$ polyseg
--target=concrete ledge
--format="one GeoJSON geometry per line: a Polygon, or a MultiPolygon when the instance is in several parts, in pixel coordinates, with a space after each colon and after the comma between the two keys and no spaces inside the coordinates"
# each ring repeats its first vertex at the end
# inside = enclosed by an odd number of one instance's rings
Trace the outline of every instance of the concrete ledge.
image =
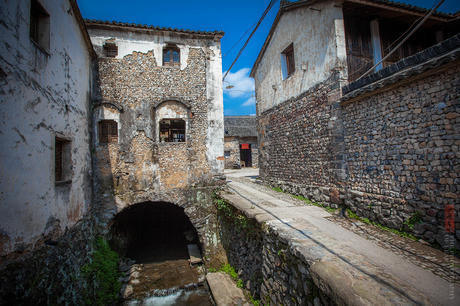
{"type": "MultiPolygon", "coordinates": [[[[279,202],[276,207],[265,206],[264,203],[268,203],[266,194],[250,194],[250,187],[234,182],[230,184],[235,193],[223,193],[222,197],[230,204],[249,218],[256,220],[264,230],[265,239],[274,239],[288,246],[288,252],[302,262],[308,276],[320,290],[326,296],[334,303],[342,305],[370,305],[416,304],[429,305],[437,304],[448,305],[456,305],[455,299],[448,296],[450,284],[430,272],[413,265],[394,254],[389,252],[325,219],[326,213],[317,212],[317,207],[301,207],[287,206],[281,207],[279,202]]],[[[453,295],[460,290],[457,285],[452,284],[453,295]]]]}
{"type": "Polygon", "coordinates": [[[209,273],[205,276],[209,285],[212,295],[217,306],[240,305],[251,305],[246,299],[242,290],[236,286],[230,276],[222,272],[218,272],[214,273],[209,273]]]}

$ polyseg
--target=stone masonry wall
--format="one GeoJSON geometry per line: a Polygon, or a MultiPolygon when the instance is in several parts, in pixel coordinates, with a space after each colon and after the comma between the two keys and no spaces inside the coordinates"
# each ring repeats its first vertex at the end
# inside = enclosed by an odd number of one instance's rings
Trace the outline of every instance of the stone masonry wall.
{"type": "Polygon", "coordinates": [[[280,187],[291,192],[304,195],[315,201],[339,203],[338,192],[336,188],[340,183],[340,177],[343,165],[341,151],[344,145],[340,143],[343,137],[336,114],[340,89],[337,73],[330,78],[297,97],[289,100],[259,115],[258,119],[259,139],[259,161],[260,175],[268,184],[280,187]]]}
{"type": "Polygon", "coordinates": [[[288,245],[288,241],[265,223],[259,223],[253,219],[248,219],[242,212],[229,205],[227,209],[219,210],[219,220],[221,240],[230,264],[238,273],[238,277],[243,280],[243,287],[250,292],[253,297],[260,300],[265,305],[332,305],[337,304],[316,286],[309,269],[309,265],[304,258],[292,250],[288,245]]]}
{"type": "MultiPolygon", "coordinates": [[[[460,126],[460,67],[458,62],[442,70],[432,71],[431,74],[379,93],[350,102],[342,106],[343,120],[346,132],[345,140],[348,170],[346,205],[359,214],[394,228],[411,229],[403,223],[412,216],[418,216],[420,223],[414,225],[414,233],[425,240],[445,245],[446,241],[444,226],[444,208],[449,204],[455,206],[455,228],[460,228],[459,218],[460,209],[458,195],[460,166],[459,162],[460,126]]],[[[456,235],[457,243],[460,238],[460,233],[457,229],[456,235]]]]}
{"type": "Polygon", "coordinates": [[[445,248],[459,248],[460,231],[451,235],[446,235],[444,213],[447,205],[454,205],[455,228],[459,228],[458,174],[459,114],[460,83],[458,62],[454,62],[375,92],[339,104],[340,95],[334,95],[334,87],[322,86],[307,92],[259,115],[261,177],[269,184],[333,207],[344,204],[359,215],[393,228],[406,230],[432,243],[436,242],[445,248]]]}
{"type": "Polygon", "coordinates": [[[209,80],[214,77],[209,70],[210,62],[220,59],[220,43],[215,40],[170,33],[165,37],[158,33],[139,33],[131,29],[101,30],[90,26],[89,32],[99,56],[97,64],[97,96],[94,102],[95,174],[95,189],[99,220],[99,227],[104,233],[109,234],[109,227],[114,217],[126,208],[147,202],[157,203],[164,202],[182,207],[197,231],[205,257],[210,258],[218,251],[219,245],[216,236],[216,220],[212,204],[211,194],[216,185],[221,183],[216,175],[215,152],[222,151],[223,147],[217,147],[218,142],[209,139],[213,134],[223,130],[223,118],[219,122],[213,113],[219,106],[218,99],[211,95],[208,86],[219,89],[209,80]],[[185,142],[164,142],[160,140],[159,127],[160,119],[181,119],[186,123],[185,142]],[[98,138],[98,120],[115,120],[118,128],[118,140],[112,143],[99,143],[98,138]],[[180,44],[180,65],[172,66],[162,65],[162,50],[161,39],[180,44]],[[102,46],[107,35],[119,47],[119,56],[111,58],[105,56],[102,46]]]}
{"type": "Polygon", "coordinates": [[[228,169],[232,169],[236,167],[239,168],[240,162],[240,158],[239,139],[236,137],[227,137],[225,138],[224,147],[224,152],[227,152],[226,151],[230,152],[230,156],[226,157],[225,158],[225,168],[228,169]]]}
{"type": "Polygon", "coordinates": [[[0,266],[0,305],[84,305],[83,294],[95,284],[88,284],[81,270],[84,265],[90,262],[91,244],[95,235],[93,223],[90,217],[86,216],[73,227],[69,229],[57,240],[47,241],[34,251],[22,253],[20,258],[3,262],[0,266]]]}

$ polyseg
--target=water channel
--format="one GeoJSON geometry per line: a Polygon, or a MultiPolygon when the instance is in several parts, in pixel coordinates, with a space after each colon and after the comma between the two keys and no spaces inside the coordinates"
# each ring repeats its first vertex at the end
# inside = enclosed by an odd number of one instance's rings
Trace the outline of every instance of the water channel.
{"type": "Polygon", "coordinates": [[[203,267],[199,265],[192,266],[189,261],[189,256],[186,244],[200,244],[195,230],[182,208],[168,203],[156,203],[148,202],[134,205],[122,212],[116,217],[112,226],[112,245],[125,259],[125,274],[124,280],[125,286],[130,286],[130,293],[122,304],[125,305],[214,305],[205,280],[203,267]]]}

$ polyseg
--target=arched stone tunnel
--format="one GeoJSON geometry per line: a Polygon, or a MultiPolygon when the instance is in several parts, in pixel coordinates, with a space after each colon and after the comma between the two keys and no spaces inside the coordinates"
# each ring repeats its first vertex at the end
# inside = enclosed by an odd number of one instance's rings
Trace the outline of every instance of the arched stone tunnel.
{"type": "Polygon", "coordinates": [[[135,260],[137,263],[148,262],[157,262],[168,260],[184,259],[188,258],[187,244],[196,244],[201,247],[196,229],[190,221],[183,208],[167,202],[144,202],[129,206],[117,214],[111,223],[110,230],[110,242],[112,247],[120,254],[135,260]]]}

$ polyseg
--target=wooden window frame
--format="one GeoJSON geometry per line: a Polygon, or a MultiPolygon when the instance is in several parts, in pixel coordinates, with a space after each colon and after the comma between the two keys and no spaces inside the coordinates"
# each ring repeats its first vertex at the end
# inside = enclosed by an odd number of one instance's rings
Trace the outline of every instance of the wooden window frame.
{"type": "Polygon", "coordinates": [[[38,0],[31,0],[30,4],[29,35],[31,41],[40,49],[49,55],[50,43],[50,16],[48,12],[44,8],[38,0]]]}
{"type": "Polygon", "coordinates": [[[100,144],[117,143],[118,143],[118,125],[117,121],[113,120],[109,120],[103,119],[105,120],[99,120],[98,125],[98,140],[100,144]]]}
{"type": "Polygon", "coordinates": [[[179,66],[180,64],[180,50],[177,46],[173,45],[167,45],[163,50],[163,65],[166,66],[179,66]],[[177,59],[176,57],[175,59],[174,52],[177,52],[177,59]],[[169,52],[171,53],[168,54],[168,51],[169,52]],[[168,59],[168,61],[165,60],[168,59]]]}
{"type": "Polygon", "coordinates": [[[107,42],[103,45],[104,53],[105,57],[115,58],[118,54],[118,46],[113,42],[107,42]]]}
{"type": "Polygon", "coordinates": [[[287,48],[283,50],[282,54],[285,61],[286,69],[286,78],[287,78],[294,74],[295,70],[294,50],[293,43],[291,43],[287,48]]]}
{"type": "Polygon", "coordinates": [[[162,118],[159,122],[159,127],[158,131],[159,141],[163,143],[185,143],[187,140],[187,134],[186,136],[187,129],[187,125],[186,121],[182,118],[162,118]],[[176,121],[180,120],[181,121],[182,121],[184,125],[183,129],[175,128],[177,129],[171,128],[165,128],[163,125],[165,120],[176,121]],[[183,137],[174,137],[174,131],[183,131],[183,133],[177,133],[175,134],[183,135],[183,137]],[[167,137],[162,137],[162,136],[166,131],[167,133],[167,137]]]}

